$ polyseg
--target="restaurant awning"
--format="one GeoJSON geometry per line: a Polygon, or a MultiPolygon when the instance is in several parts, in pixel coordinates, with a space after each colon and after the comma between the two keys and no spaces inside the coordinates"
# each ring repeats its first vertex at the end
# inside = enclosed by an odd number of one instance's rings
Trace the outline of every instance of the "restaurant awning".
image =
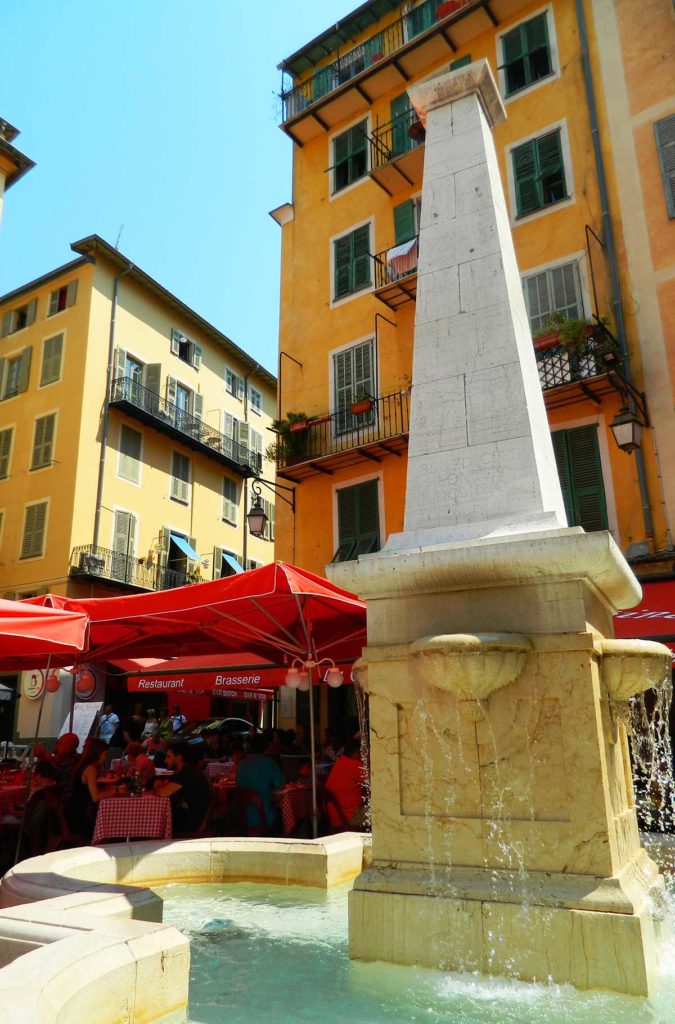
{"type": "Polygon", "coordinates": [[[643,595],[642,601],[634,608],[621,612],[614,617],[615,637],[622,639],[649,639],[663,643],[675,650],[675,579],[657,581],[650,581],[642,583],[643,595]]]}
{"type": "MultiPolygon", "coordinates": [[[[211,656],[182,657],[165,661],[154,659],[126,659],[116,660],[111,664],[127,673],[127,687],[129,692],[141,692],[167,691],[172,693],[211,692],[216,696],[221,695],[231,696],[230,691],[242,692],[258,689],[273,689],[284,685],[287,668],[263,662],[254,656],[243,654],[231,654],[215,659],[211,656]]],[[[345,683],[350,681],[351,663],[343,667],[345,683]]]]}
{"type": "Polygon", "coordinates": [[[28,669],[46,663],[49,658],[52,668],[70,663],[87,644],[88,619],[85,613],[79,611],[40,607],[23,602],[0,599],[0,667],[4,671],[28,669]]]}

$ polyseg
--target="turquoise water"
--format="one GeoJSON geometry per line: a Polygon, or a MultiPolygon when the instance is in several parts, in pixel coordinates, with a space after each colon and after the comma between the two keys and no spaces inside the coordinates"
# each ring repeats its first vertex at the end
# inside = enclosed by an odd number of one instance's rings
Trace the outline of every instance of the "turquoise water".
{"type": "Polygon", "coordinates": [[[297,1024],[304,1021],[314,1024],[480,1024],[675,1024],[675,939],[669,938],[662,952],[662,980],[657,994],[649,1000],[600,992],[581,993],[569,986],[530,984],[503,979],[381,964],[363,964],[349,961],[347,954],[347,887],[330,890],[238,884],[224,885],[172,885],[157,890],[165,901],[164,919],[190,937],[192,954],[189,1024],[297,1024]]]}

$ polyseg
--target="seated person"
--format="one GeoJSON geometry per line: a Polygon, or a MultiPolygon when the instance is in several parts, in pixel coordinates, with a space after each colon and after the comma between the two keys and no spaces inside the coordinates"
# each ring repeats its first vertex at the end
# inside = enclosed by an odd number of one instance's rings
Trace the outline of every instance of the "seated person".
{"type": "Polygon", "coordinates": [[[79,736],[71,731],[62,735],[56,740],[51,757],[51,761],[57,782],[61,784],[64,801],[69,799],[72,791],[73,783],[79,760],[77,751],[79,744],[79,736]]]}
{"type": "Polygon", "coordinates": [[[100,738],[90,737],[85,742],[82,755],[77,766],[70,798],[65,808],[66,818],[72,831],[83,836],[90,841],[93,834],[97,806],[102,798],[116,794],[114,788],[109,786],[99,786],[97,779],[98,771],[104,767],[108,754],[108,744],[100,738]]]}
{"type": "Polygon", "coordinates": [[[192,752],[186,742],[172,741],[167,745],[166,758],[166,767],[176,773],[168,781],[156,780],[154,787],[155,795],[171,797],[174,833],[196,831],[202,822],[211,798],[210,786],[205,776],[196,766],[192,758],[192,752]]]}
{"type": "MultiPolygon", "coordinates": [[[[366,809],[363,798],[363,786],[365,782],[365,773],[361,758],[360,742],[353,738],[345,747],[344,752],[336,759],[326,782],[326,790],[333,796],[349,826],[360,830],[365,824],[366,809]]],[[[329,803],[328,812],[332,827],[339,827],[341,822],[335,809],[329,803]]]]}
{"type": "MultiPolygon", "coordinates": [[[[268,827],[278,824],[279,814],[278,809],[271,804],[272,791],[276,788],[283,786],[284,780],[280,767],[275,760],[264,752],[266,745],[264,737],[257,735],[251,739],[250,753],[238,764],[236,776],[236,785],[253,790],[261,797],[263,804],[268,827]]],[[[250,805],[247,809],[247,822],[252,828],[260,825],[258,810],[250,805]]]]}
{"type": "Polygon", "coordinates": [[[158,732],[154,732],[144,741],[143,745],[145,752],[148,757],[152,758],[156,767],[164,767],[166,749],[167,743],[158,732]]]}

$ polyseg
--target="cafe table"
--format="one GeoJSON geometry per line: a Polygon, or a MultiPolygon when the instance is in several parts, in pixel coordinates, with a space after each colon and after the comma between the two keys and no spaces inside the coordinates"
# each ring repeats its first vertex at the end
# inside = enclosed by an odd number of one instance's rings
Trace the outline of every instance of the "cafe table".
{"type": "Polygon", "coordinates": [[[312,808],[312,790],[310,784],[302,783],[289,783],[279,789],[275,790],[272,797],[273,801],[280,810],[282,818],[283,832],[286,837],[291,836],[296,829],[299,821],[311,818],[312,808]]]}
{"type": "Polygon", "coordinates": [[[236,767],[233,762],[211,761],[207,761],[206,766],[206,775],[210,782],[214,783],[223,779],[234,779],[236,772],[236,767]]]}
{"type": "Polygon", "coordinates": [[[92,844],[96,846],[113,839],[122,839],[129,842],[131,838],[140,839],[172,839],[172,820],[170,798],[146,793],[141,796],[116,796],[103,798],[99,803],[92,844]]]}

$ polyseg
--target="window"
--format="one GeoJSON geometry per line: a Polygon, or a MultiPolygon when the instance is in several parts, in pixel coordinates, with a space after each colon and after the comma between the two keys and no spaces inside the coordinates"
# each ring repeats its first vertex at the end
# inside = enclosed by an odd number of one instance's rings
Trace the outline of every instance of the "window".
{"type": "Polygon", "coordinates": [[[583,306],[577,261],[573,261],[523,278],[523,284],[525,299],[533,335],[540,330],[547,318],[554,312],[560,311],[566,319],[583,318],[583,306]]]}
{"type": "Polygon", "coordinates": [[[203,408],[203,397],[183,385],[173,378],[168,377],[166,384],[166,396],[167,402],[172,407],[169,411],[173,417],[175,425],[179,430],[194,436],[200,436],[203,408]]]}
{"type": "Polygon", "coordinates": [[[29,383],[32,348],[26,348],[21,352],[9,357],[0,360],[0,398],[4,400],[17,395],[27,390],[29,383]]]}
{"type": "Polygon", "coordinates": [[[263,536],[263,540],[272,542],[275,538],[275,505],[265,499],[262,499],[263,508],[267,518],[267,520],[263,536]]]}
{"type": "Polygon", "coordinates": [[[407,152],[418,144],[418,141],[412,139],[409,133],[410,124],[415,119],[407,92],[392,99],[390,103],[391,133],[391,157],[397,157],[407,152]]]}
{"type": "Polygon", "coordinates": [[[230,413],[224,411],[224,423],[223,432],[225,439],[223,447],[224,454],[235,461],[238,461],[239,426],[239,421],[230,413]]]}
{"type": "Polygon", "coordinates": [[[466,55],[451,62],[449,66],[449,71],[454,71],[466,66],[470,64],[472,59],[470,54],[466,54],[466,55]]]}
{"type": "Polygon", "coordinates": [[[115,355],[113,375],[114,381],[113,396],[118,399],[125,399],[156,414],[159,410],[159,401],[153,396],[159,396],[161,383],[161,364],[147,364],[128,354],[126,350],[118,347],[115,351],[115,355]]]}
{"type": "Polygon", "coordinates": [[[50,467],[52,463],[56,420],[56,414],[54,413],[35,419],[35,426],[32,455],[30,469],[33,470],[50,467]]]}
{"type": "Polygon", "coordinates": [[[236,482],[228,477],[223,477],[223,486],[222,519],[236,526],[238,517],[239,495],[239,490],[236,482]]]}
{"type": "Polygon", "coordinates": [[[248,435],[248,449],[255,454],[254,465],[251,467],[258,472],[262,472],[262,467],[264,440],[262,433],[252,428],[249,428],[248,435]]]}
{"type": "Polygon", "coordinates": [[[173,451],[172,456],[170,498],[184,504],[189,504],[190,486],[190,459],[180,453],[173,451]]]}
{"type": "Polygon", "coordinates": [[[8,478],[9,474],[14,428],[7,428],[0,431],[0,479],[4,479],[8,478]]]}
{"type": "Polygon", "coordinates": [[[504,77],[505,81],[505,95],[508,97],[550,75],[553,71],[546,12],[545,12],[517,26],[501,38],[504,77]]]}
{"type": "Polygon", "coordinates": [[[336,413],[336,428],[340,433],[366,424],[373,413],[352,414],[351,406],[354,401],[367,395],[374,396],[376,388],[374,375],[373,354],[373,342],[371,340],[333,354],[334,406],[336,413]]]}
{"type": "Polygon", "coordinates": [[[40,387],[59,381],[61,377],[61,366],[64,337],[62,333],[45,340],[43,344],[42,361],[40,380],[40,387]]]}
{"type": "Polygon", "coordinates": [[[250,402],[251,410],[258,415],[262,415],[262,393],[253,387],[250,387],[250,402]]]}
{"type": "Polygon", "coordinates": [[[134,581],[136,569],[135,558],[135,547],[137,520],[135,515],[129,512],[116,509],[114,513],[113,540],[111,562],[111,578],[123,581],[134,581]]]}
{"type": "Polygon", "coordinates": [[[339,238],[334,241],[334,298],[338,299],[370,286],[371,282],[370,231],[370,224],[366,224],[339,238]]]}
{"type": "Polygon", "coordinates": [[[367,120],[363,121],[333,138],[333,192],[336,193],[365,176],[367,172],[367,155],[368,151],[367,120]]]}
{"type": "Polygon", "coordinates": [[[569,526],[578,525],[589,531],[607,530],[607,517],[605,495],[596,424],[573,429],[552,431],[552,440],[569,526]]]}
{"type": "Polygon", "coordinates": [[[241,401],[243,401],[244,395],[244,378],[227,368],[226,368],[225,372],[226,392],[241,401]]]}
{"type": "Polygon", "coordinates": [[[140,475],[142,440],[142,434],[126,425],[121,423],[120,432],[120,443],[118,467],[118,475],[122,478],[135,484],[140,484],[140,475]]]}
{"type": "Polygon", "coordinates": [[[37,299],[32,299],[31,301],[23,305],[12,310],[7,311],[3,314],[1,334],[3,337],[21,330],[29,326],[35,321],[37,306],[37,299]]]}
{"type": "Polygon", "coordinates": [[[194,367],[196,370],[200,368],[202,360],[202,351],[201,347],[189,339],[178,330],[172,328],[171,335],[171,352],[183,361],[194,367]]]}
{"type": "Polygon", "coordinates": [[[669,218],[675,218],[675,113],[661,120],[656,122],[654,126],[664,187],[666,203],[669,218]]]}
{"type": "Polygon", "coordinates": [[[245,567],[247,571],[256,569],[262,567],[263,563],[252,559],[247,559],[245,567]]]}
{"type": "Polygon", "coordinates": [[[428,2],[420,2],[404,18],[404,36],[406,41],[411,39],[427,30],[435,23],[437,15],[437,8],[435,4],[428,2]]]}
{"type": "Polygon", "coordinates": [[[395,244],[399,245],[414,239],[419,233],[419,229],[421,213],[421,195],[395,206],[393,212],[394,222],[395,244]]]}
{"type": "Polygon", "coordinates": [[[213,569],[213,579],[226,578],[237,574],[243,570],[241,566],[242,560],[241,556],[230,550],[220,547],[214,548],[213,569]]]}
{"type": "Polygon", "coordinates": [[[48,312],[49,317],[68,308],[75,304],[77,293],[77,280],[73,280],[66,285],[60,287],[50,293],[48,312]]]}
{"type": "Polygon", "coordinates": [[[43,556],[46,528],[48,501],[43,501],[25,506],[25,511],[23,535],[20,558],[23,559],[43,556]]]}
{"type": "Polygon", "coordinates": [[[339,546],[332,561],[337,562],[351,560],[362,554],[380,550],[378,480],[371,480],[354,486],[342,488],[337,491],[337,505],[339,546]]]}
{"type": "Polygon", "coordinates": [[[565,175],[560,128],[512,149],[513,170],[515,186],[517,215],[521,217],[567,198],[565,175]]]}

